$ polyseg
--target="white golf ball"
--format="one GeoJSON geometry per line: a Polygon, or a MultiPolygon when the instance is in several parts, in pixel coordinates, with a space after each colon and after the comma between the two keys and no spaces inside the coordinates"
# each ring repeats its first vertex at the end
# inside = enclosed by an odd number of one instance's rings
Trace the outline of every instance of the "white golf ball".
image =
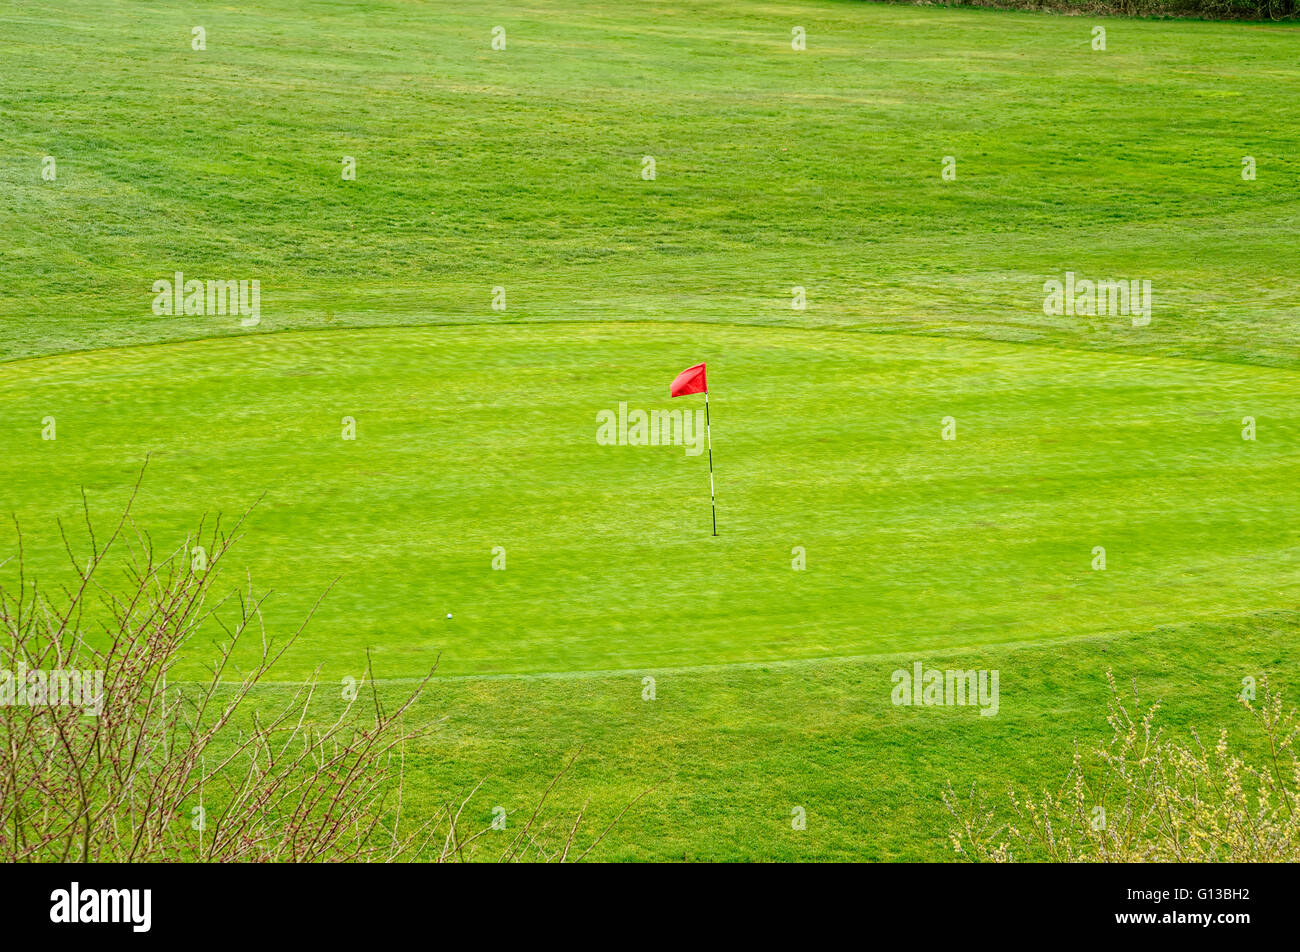
{"type": "Polygon", "coordinates": [[[447,619],[451,619],[453,617],[452,613],[447,613],[446,617],[447,619]]]}

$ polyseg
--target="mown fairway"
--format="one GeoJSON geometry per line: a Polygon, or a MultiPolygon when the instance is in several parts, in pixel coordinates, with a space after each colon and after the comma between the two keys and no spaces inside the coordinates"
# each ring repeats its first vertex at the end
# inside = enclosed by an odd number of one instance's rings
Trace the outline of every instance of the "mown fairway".
{"type": "Polygon", "coordinates": [[[150,455],[136,516],[159,544],[178,544],[203,514],[253,512],[236,559],[266,589],[270,630],[288,633],[333,579],[338,582],[277,678],[360,676],[367,651],[393,693],[440,658],[439,679],[417,710],[438,725],[409,778],[417,811],[457,800],[487,774],[474,809],[526,810],[574,750],[582,751],[554,804],[599,828],[636,795],[653,787],[598,848],[601,858],[947,858],[941,786],[1052,784],[1068,764],[1071,740],[1101,733],[1107,668],[1164,701],[1173,724],[1230,725],[1241,677],[1266,673],[1294,693],[1300,557],[1292,516],[1300,502],[1300,304],[1295,293],[1297,31],[1291,26],[1107,20],[1108,51],[1090,49],[1091,19],[819,2],[650,4],[592,2],[467,11],[449,3],[270,4],[260,13],[86,2],[12,9],[0,16],[0,219],[5,236],[0,328],[0,501],[21,520],[29,574],[67,576],[56,519],[76,520],[83,486],[99,519],[109,520],[150,455]],[[721,537],[710,537],[707,462],[679,447],[598,446],[598,410],[701,408],[700,398],[666,399],[673,375],[708,360],[721,537]],[[913,664],[1001,671],[1000,712],[891,706],[889,672],[913,664]],[[1152,281],[1153,318],[1044,316],[1043,281],[1065,274],[1152,281]],[[261,325],[226,316],[155,317],[151,284],[180,270],[188,277],[261,281],[261,325]],[[791,807],[808,810],[808,830],[791,830],[791,807]],[[807,29],[808,50],[790,50],[794,25],[807,29]],[[189,48],[194,25],[207,28],[207,50],[189,48]],[[356,181],[340,178],[341,157],[356,158],[356,181]],[[490,49],[494,25],[506,26],[507,49],[490,49]],[[58,159],[57,179],[40,179],[45,155],[58,159]]]}

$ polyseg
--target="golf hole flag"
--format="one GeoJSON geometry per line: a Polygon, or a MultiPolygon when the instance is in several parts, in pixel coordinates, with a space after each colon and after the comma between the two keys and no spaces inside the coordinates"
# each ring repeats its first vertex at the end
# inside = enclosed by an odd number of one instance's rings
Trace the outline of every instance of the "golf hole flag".
{"type": "Polygon", "coordinates": [[[713,535],[717,537],[716,502],[712,465],[711,442],[711,423],[709,417],[708,390],[706,375],[706,365],[702,363],[684,370],[675,378],[670,387],[670,398],[699,393],[705,394],[706,416],[706,437],[708,445],[710,488],[713,524],[713,535]]]}
{"type": "Polygon", "coordinates": [[[674,397],[704,392],[707,396],[706,365],[702,363],[682,371],[671,384],[669,396],[674,397]]]}

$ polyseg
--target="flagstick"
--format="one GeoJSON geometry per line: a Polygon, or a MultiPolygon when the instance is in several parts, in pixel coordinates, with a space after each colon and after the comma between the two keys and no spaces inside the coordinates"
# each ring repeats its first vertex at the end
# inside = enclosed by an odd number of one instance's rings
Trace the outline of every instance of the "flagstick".
{"type": "Polygon", "coordinates": [[[711,500],[713,519],[713,536],[717,537],[716,510],[716,501],[714,489],[714,482],[711,451],[711,427],[709,418],[708,399],[708,392],[706,389],[705,393],[706,401],[706,435],[708,443],[709,467],[711,500]]]}

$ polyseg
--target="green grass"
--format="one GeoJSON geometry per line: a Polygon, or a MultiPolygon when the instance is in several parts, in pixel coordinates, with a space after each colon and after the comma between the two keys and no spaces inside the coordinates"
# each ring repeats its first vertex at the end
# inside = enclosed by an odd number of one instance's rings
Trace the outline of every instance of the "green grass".
{"type": "Polygon", "coordinates": [[[1067,766],[1071,739],[1101,730],[1106,668],[1141,678],[1177,723],[1228,724],[1241,677],[1269,671],[1294,692],[1300,571],[1294,474],[1300,459],[1300,308],[1291,274],[1300,208],[1292,110],[1298,88],[1294,26],[1107,20],[1108,52],[1091,51],[1088,18],[822,2],[643,4],[603,1],[468,11],[446,3],[263,4],[261,12],[98,2],[13,8],[0,16],[0,223],[8,240],[0,314],[0,501],[20,519],[29,567],[56,578],[63,551],[55,521],[75,519],[83,485],[98,518],[109,519],[151,453],[138,515],[155,540],[178,543],[204,512],[240,513],[260,497],[237,557],[265,588],[272,632],[289,632],[332,579],[338,583],[278,678],[359,675],[367,652],[393,691],[441,658],[438,683],[418,709],[439,724],[411,779],[417,810],[455,799],[490,773],[476,804],[525,808],[577,747],[583,751],[557,802],[604,822],[641,791],[654,787],[599,848],[602,858],[944,858],[948,851],[938,793],[944,782],[1048,784],[1067,766]],[[674,373],[708,359],[721,536],[710,537],[706,461],[673,447],[601,447],[594,438],[600,409],[700,407],[665,395],[674,373]],[[891,706],[890,671],[913,663],[1001,670],[1000,714],[891,706]],[[1071,270],[1084,277],[1151,280],[1153,322],[1043,315],[1043,282],[1071,270]],[[179,269],[189,277],[260,280],[263,319],[153,316],[151,284],[179,269]],[[809,810],[808,831],[789,829],[793,805],[809,810]],[[808,51],[790,50],[791,26],[807,28],[808,51]],[[340,179],[341,156],[357,157],[357,181],[340,179]],[[58,180],[40,180],[43,155],[58,159],[58,180]],[[494,25],[507,27],[508,50],[489,49],[494,25]],[[190,27],[202,24],[208,50],[189,49],[190,27]],[[641,156],[656,156],[657,179],[640,179],[641,156]],[[493,286],[506,286],[507,311],[490,309],[493,286]],[[643,676],[656,677],[658,700],[641,701],[643,676]],[[943,156],[957,157],[957,180],[940,179],[943,156]],[[792,286],[807,288],[807,310],[791,309],[792,286]],[[493,546],[506,547],[507,570],[491,569],[493,546]],[[1258,179],[1241,179],[1244,155],[1257,159],[1258,179]],[[342,417],[356,418],[357,440],[341,439],[342,417]]]}
{"type": "MultiPolygon", "coordinates": [[[[467,829],[488,828],[496,805],[508,811],[507,829],[479,841],[480,857],[495,858],[572,755],[578,759],[551,794],[544,814],[553,824],[542,841],[554,847],[580,809],[585,817],[577,848],[585,848],[634,798],[641,797],[592,854],[606,860],[940,860],[952,857],[941,795],[948,781],[963,796],[975,780],[996,799],[1012,784],[1036,790],[1055,786],[1069,768],[1072,738],[1087,746],[1110,737],[1104,723],[1107,667],[1137,681],[1144,701],[1162,701],[1161,722],[1175,732],[1216,723],[1230,728],[1235,746],[1254,742],[1235,699],[1244,672],[1278,671],[1276,681],[1295,691],[1297,614],[1288,611],[1233,624],[1191,625],[1138,633],[1118,633],[1037,645],[878,656],[853,660],[654,671],[656,700],[642,700],[642,672],[581,676],[441,679],[417,705],[416,715],[438,720],[436,738],[409,751],[408,805],[455,805],[482,781],[463,814],[467,829]],[[889,702],[890,675],[919,657],[934,666],[1000,669],[1001,706],[996,717],[980,717],[974,708],[895,707],[889,702]],[[793,831],[791,810],[798,805],[807,812],[807,829],[793,831]]],[[[395,702],[410,685],[391,685],[381,694],[395,702]]],[[[289,688],[272,689],[267,702],[287,700],[289,688]]],[[[331,712],[339,702],[322,700],[320,710],[331,712]]]]}
{"type": "Polygon", "coordinates": [[[149,285],[178,269],[196,277],[259,277],[264,290],[264,328],[462,320],[494,322],[489,289],[506,285],[510,319],[715,320],[925,330],[1290,363],[1300,319],[1292,278],[1297,212],[1295,26],[1106,20],[1108,51],[1093,52],[1089,18],[840,3],[531,3],[472,13],[450,3],[260,3],[264,11],[91,2],[10,11],[0,23],[11,65],[0,81],[0,188],[10,267],[29,279],[10,283],[0,309],[0,355],[17,355],[241,331],[229,321],[154,318],[149,285]],[[1159,317],[1145,332],[1042,316],[1041,282],[1066,271],[1153,280],[1159,317]],[[190,50],[190,29],[200,20],[209,33],[206,52],[190,50]],[[59,181],[39,181],[41,156],[59,159],[59,181]],[[809,310],[791,314],[791,286],[808,288],[809,310]],[[507,26],[507,51],[489,49],[492,26],[507,26]],[[341,156],[358,158],[357,181],[341,181],[341,156]],[[808,30],[808,50],[790,50],[791,26],[808,30]],[[957,181],[941,181],[943,155],[957,158],[957,181]],[[657,157],[656,181],[638,175],[645,154],[657,157]],[[1240,178],[1245,155],[1259,164],[1255,183],[1240,178]]]}
{"type": "Polygon", "coordinates": [[[441,652],[447,675],[649,668],[957,648],[1208,618],[1297,602],[1300,574],[1295,528],[1276,516],[1300,502],[1292,476],[1300,462],[1300,391],[1295,372],[1157,358],[1074,353],[993,343],[781,329],[568,325],[551,327],[400,329],[240,338],[22,362],[0,387],[6,446],[22,447],[23,469],[9,481],[34,559],[51,564],[63,551],[55,525],[85,484],[108,521],[146,453],[153,454],[140,515],[156,538],[181,540],[200,506],[231,514],[267,493],[249,524],[247,563],[256,578],[274,586],[273,631],[288,632],[335,577],[340,585],[281,674],[299,678],[322,662],[329,677],[359,673],[368,648],[384,676],[414,677],[441,652]],[[598,408],[668,406],[667,382],[696,356],[710,358],[722,535],[711,539],[706,460],[671,446],[600,446],[595,439],[598,408]],[[1242,416],[1255,415],[1262,439],[1241,440],[1242,416]],[[43,442],[39,420],[54,416],[59,439],[43,442]],[[1107,571],[1092,570],[1093,546],[1106,548],[1107,571]],[[957,440],[941,440],[943,417],[956,418],[957,440]],[[493,547],[506,549],[506,571],[492,570],[493,547]],[[808,570],[792,569],[793,547],[804,547],[808,570]],[[357,439],[342,439],[343,417],[356,419],[357,439]]]}

